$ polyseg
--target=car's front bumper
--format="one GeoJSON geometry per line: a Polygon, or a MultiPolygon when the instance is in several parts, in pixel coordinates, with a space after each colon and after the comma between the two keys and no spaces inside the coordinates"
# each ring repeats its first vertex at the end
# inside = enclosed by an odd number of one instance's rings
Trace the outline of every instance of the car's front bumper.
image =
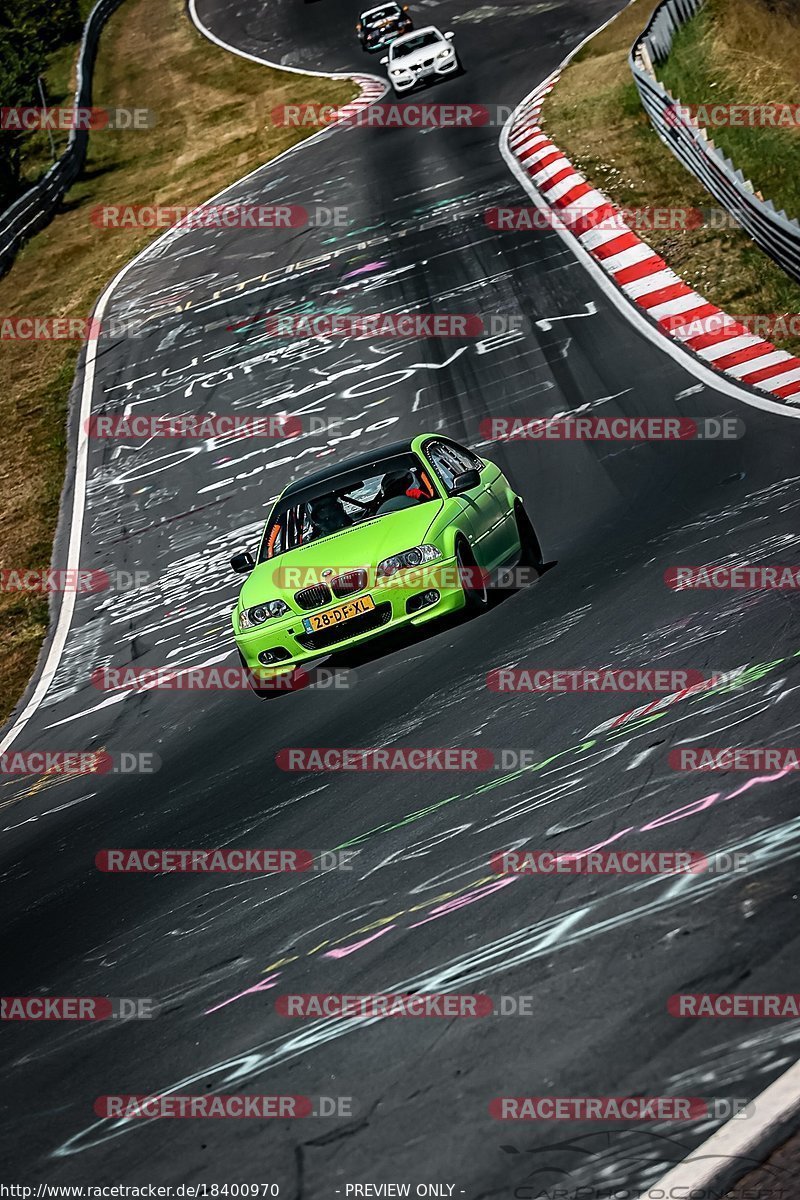
{"type": "Polygon", "coordinates": [[[389,77],[395,92],[401,93],[408,92],[420,84],[432,83],[456,72],[458,65],[457,57],[453,54],[453,57],[441,63],[436,63],[430,68],[421,68],[413,72],[413,79],[398,81],[389,77]]]}
{"type": "MultiPolygon", "coordinates": [[[[402,572],[392,581],[356,594],[352,599],[367,595],[372,597],[376,607],[364,616],[372,618],[357,617],[317,634],[309,633],[304,629],[303,619],[312,613],[293,613],[267,622],[253,630],[239,631],[237,611],[233,615],[234,635],[237,646],[248,668],[265,676],[280,674],[324,655],[335,653],[408,625],[418,625],[463,608],[465,601],[463,589],[458,581],[458,567],[455,559],[443,559],[415,569],[410,579],[402,572]],[[439,599],[416,611],[408,612],[408,602],[430,590],[439,592],[439,599]],[[288,651],[288,656],[273,664],[264,664],[258,656],[271,650],[288,651]]],[[[331,604],[313,612],[324,612],[331,604]]]]}

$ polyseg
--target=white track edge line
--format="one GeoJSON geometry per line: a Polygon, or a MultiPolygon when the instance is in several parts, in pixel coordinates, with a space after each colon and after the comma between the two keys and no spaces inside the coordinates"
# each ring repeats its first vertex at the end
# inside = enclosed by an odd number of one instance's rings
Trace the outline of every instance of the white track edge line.
{"type": "Polygon", "coordinates": [[[731,1177],[725,1191],[735,1188],[737,1180],[759,1167],[753,1162],[734,1166],[735,1160],[769,1154],[774,1147],[774,1142],[791,1135],[786,1126],[800,1106],[800,1061],[782,1074],[752,1102],[753,1114],[746,1117],[730,1119],[680,1163],[640,1195],[640,1200],[651,1200],[655,1197],[712,1195],[707,1190],[718,1176],[731,1177]]]}
{"type": "MultiPolygon", "coordinates": [[[[77,415],[77,443],[71,519],[69,528],[66,570],[78,570],[85,511],[89,439],[84,426],[91,411],[97,355],[97,339],[87,342],[79,411],[77,415]]],[[[46,658],[31,696],[0,742],[0,755],[14,742],[38,710],[54,678],[60,664],[75,608],[76,592],[65,591],[46,658]]],[[[387,91],[388,85],[380,76],[357,73],[329,73],[290,67],[240,51],[215,36],[203,24],[196,12],[196,0],[189,0],[188,8],[191,19],[198,31],[219,47],[256,63],[281,71],[330,79],[375,80],[387,91]]],[[[232,182],[195,208],[207,205],[248,180],[260,171],[313,142],[338,126],[333,123],[283,151],[232,182]]],[[[131,268],[174,230],[167,230],[164,234],[150,242],[119,270],[101,294],[92,315],[101,320],[114,291],[131,268]]]]}

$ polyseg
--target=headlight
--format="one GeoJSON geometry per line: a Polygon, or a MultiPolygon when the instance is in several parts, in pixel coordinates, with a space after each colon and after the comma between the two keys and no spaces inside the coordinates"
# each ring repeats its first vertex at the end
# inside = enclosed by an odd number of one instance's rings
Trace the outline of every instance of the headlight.
{"type": "Polygon", "coordinates": [[[290,611],[289,607],[283,600],[277,599],[243,610],[239,616],[239,627],[241,631],[259,626],[271,618],[276,618],[286,614],[290,611]]]}
{"type": "Polygon", "coordinates": [[[451,56],[453,52],[452,48],[449,47],[439,52],[436,56],[437,61],[445,59],[451,56]]]}
{"type": "Polygon", "coordinates": [[[424,544],[409,549],[383,560],[377,566],[377,576],[389,577],[402,569],[416,567],[428,562],[441,558],[441,553],[434,545],[424,544]]]}

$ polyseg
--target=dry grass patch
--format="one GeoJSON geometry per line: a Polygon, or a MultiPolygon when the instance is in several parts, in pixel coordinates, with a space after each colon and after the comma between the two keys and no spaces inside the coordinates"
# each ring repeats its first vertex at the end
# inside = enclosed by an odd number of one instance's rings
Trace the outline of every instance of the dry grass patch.
{"type": "MultiPolygon", "coordinates": [[[[85,316],[112,275],[158,233],[103,230],[93,227],[88,216],[95,205],[129,203],[183,205],[199,203],[314,131],[273,126],[268,116],[274,105],[312,101],[341,106],[357,93],[353,84],[279,72],[242,60],[212,45],[188,22],[181,0],[127,0],[103,32],[95,78],[94,103],[102,107],[148,107],[158,113],[158,126],[146,132],[102,132],[92,135],[85,173],[68,194],[63,212],[22,250],[10,272],[0,280],[0,315],[85,316]]],[[[48,566],[64,475],[66,403],[78,353],[78,345],[64,341],[2,342],[0,352],[0,418],[4,432],[0,486],[0,565],[17,569],[36,569],[48,566]]],[[[0,594],[0,721],[7,717],[31,675],[47,626],[47,602],[30,595],[0,594]]]]}

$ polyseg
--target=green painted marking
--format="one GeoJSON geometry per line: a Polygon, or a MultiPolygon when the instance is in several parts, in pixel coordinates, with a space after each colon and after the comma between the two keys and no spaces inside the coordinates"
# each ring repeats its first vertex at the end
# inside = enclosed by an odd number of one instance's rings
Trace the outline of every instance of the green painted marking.
{"type": "Polygon", "coordinates": [[[383,823],[334,847],[334,849],[343,849],[368,839],[372,834],[392,831],[414,822],[456,800],[465,800],[476,797],[482,793],[512,781],[530,772],[541,770],[555,760],[575,751],[579,752],[590,748],[596,744],[596,739],[591,739],[578,745],[559,752],[542,761],[497,777],[479,785],[470,792],[464,794],[458,793],[407,815],[399,821],[383,823]]]}

